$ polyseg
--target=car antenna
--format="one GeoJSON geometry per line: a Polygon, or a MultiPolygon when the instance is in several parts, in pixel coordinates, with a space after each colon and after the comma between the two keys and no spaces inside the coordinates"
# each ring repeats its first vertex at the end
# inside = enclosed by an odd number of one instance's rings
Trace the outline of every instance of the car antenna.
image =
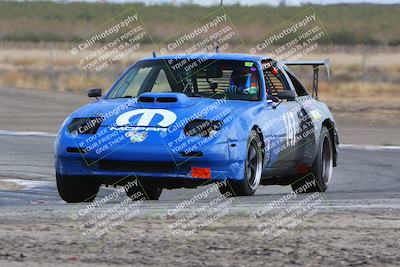
{"type": "MultiPolygon", "coordinates": [[[[216,44],[215,51],[215,53],[219,53],[220,51],[219,50],[219,46],[220,45],[216,44]]],[[[223,0],[221,0],[220,3],[220,8],[224,7],[223,6],[223,0]]],[[[218,23],[218,32],[220,28],[219,24],[218,23]]]]}
{"type": "Polygon", "coordinates": [[[156,53],[153,49],[152,56],[153,54],[153,58],[156,58],[156,53]]]}

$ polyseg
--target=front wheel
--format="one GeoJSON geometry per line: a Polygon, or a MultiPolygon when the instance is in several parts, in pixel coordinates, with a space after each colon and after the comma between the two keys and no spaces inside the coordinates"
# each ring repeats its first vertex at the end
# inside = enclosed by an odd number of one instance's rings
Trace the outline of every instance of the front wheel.
{"type": "Polygon", "coordinates": [[[62,199],[68,203],[92,202],[95,198],[98,192],[100,185],[100,183],[88,177],[65,176],[58,174],[56,174],[57,187],[59,194],[62,199]]]}
{"type": "Polygon", "coordinates": [[[249,196],[254,194],[260,184],[262,173],[263,159],[261,147],[260,148],[261,141],[257,133],[253,130],[250,134],[247,147],[247,155],[245,163],[245,174],[243,179],[239,181],[230,180],[226,186],[220,187],[221,195],[229,191],[231,196],[249,196]]]}
{"type": "Polygon", "coordinates": [[[321,131],[319,146],[317,154],[315,159],[310,173],[305,177],[299,180],[292,184],[292,189],[296,192],[300,193],[319,192],[325,192],[332,177],[333,167],[333,146],[332,139],[327,128],[324,125],[321,131]]]}

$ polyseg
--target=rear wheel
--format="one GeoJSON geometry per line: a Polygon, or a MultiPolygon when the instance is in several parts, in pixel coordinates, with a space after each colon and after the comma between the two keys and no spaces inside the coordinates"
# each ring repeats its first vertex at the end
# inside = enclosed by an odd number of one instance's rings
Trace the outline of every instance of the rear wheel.
{"type": "Polygon", "coordinates": [[[292,189],[300,193],[319,192],[325,192],[332,177],[333,167],[333,144],[328,129],[324,126],[323,126],[320,137],[320,141],[317,155],[314,161],[311,172],[305,177],[292,184],[292,189]],[[315,185],[310,186],[310,182],[315,185]],[[300,191],[300,188],[305,189],[300,191]]]}
{"type": "Polygon", "coordinates": [[[162,192],[162,188],[160,188],[154,185],[148,183],[142,182],[138,182],[138,186],[134,186],[127,188],[125,188],[125,191],[128,197],[135,201],[139,199],[144,197],[147,200],[158,200],[162,192]]]}
{"type": "Polygon", "coordinates": [[[83,177],[65,176],[56,173],[57,187],[58,191],[61,198],[68,203],[92,202],[95,198],[98,192],[101,183],[90,178],[83,177]]]}
{"type": "Polygon", "coordinates": [[[254,194],[260,184],[262,172],[262,165],[263,158],[261,149],[259,145],[261,141],[257,133],[253,130],[250,134],[247,147],[247,156],[245,164],[245,174],[243,179],[239,181],[230,180],[226,186],[220,187],[221,194],[228,192],[232,193],[230,196],[249,196],[254,194]]]}

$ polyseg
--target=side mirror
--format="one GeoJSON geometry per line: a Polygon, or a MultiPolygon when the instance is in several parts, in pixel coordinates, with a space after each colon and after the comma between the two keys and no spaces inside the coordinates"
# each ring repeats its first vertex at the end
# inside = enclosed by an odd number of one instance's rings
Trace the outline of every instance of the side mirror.
{"type": "Polygon", "coordinates": [[[98,88],[94,88],[92,89],[88,89],[87,92],[88,97],[97,97],[95,98],[101,97],[102,91],[102,90],[98,88]]]}
{"type": "Polygon", "coordinates": [[[273,102],[279,102],[279,101],[278,97],[272,95],[268,95],[267,98],[267,100],[271,100],[273,102]]]}
{"type": "Polygon", "coordinates": [[[295,100],[296,96],[296,92],[292,90],[284,90],[282,91],[278,91],[277,96],[280,99],[285,99],[289,101],[291,101],[295,100]]]}

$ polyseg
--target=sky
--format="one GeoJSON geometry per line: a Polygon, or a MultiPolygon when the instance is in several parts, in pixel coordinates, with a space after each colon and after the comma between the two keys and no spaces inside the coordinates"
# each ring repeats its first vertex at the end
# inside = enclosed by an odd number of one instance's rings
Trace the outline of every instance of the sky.
{"type": "MultiPolygon", "coordinates": [[[[298,5],[307,3],[320,4],[326,4],[349,3],[364,3],[387,4],[393,4],[400,3],[400,0],[285,0],[286,5],[298,5]]],[[[148,4],[177,3],[175,4],[186,3],[192,3],[202,5],[219,5],[220,0],[107,0],[107,2],[123,3],[132,2],[142,2],[148,4]]],[[[224,4],[227,5],[239,3],[243,5],[266,4],[277,5],[283,0],[224,0],[224,4]]],[[[101,0],[82,0],[88,2],[97,2],[101,0]]],[[[77,0],[70,0],[71,2],[77,0]]],[[[64,1],[69,1],[65,0],[64,1]]]]}

